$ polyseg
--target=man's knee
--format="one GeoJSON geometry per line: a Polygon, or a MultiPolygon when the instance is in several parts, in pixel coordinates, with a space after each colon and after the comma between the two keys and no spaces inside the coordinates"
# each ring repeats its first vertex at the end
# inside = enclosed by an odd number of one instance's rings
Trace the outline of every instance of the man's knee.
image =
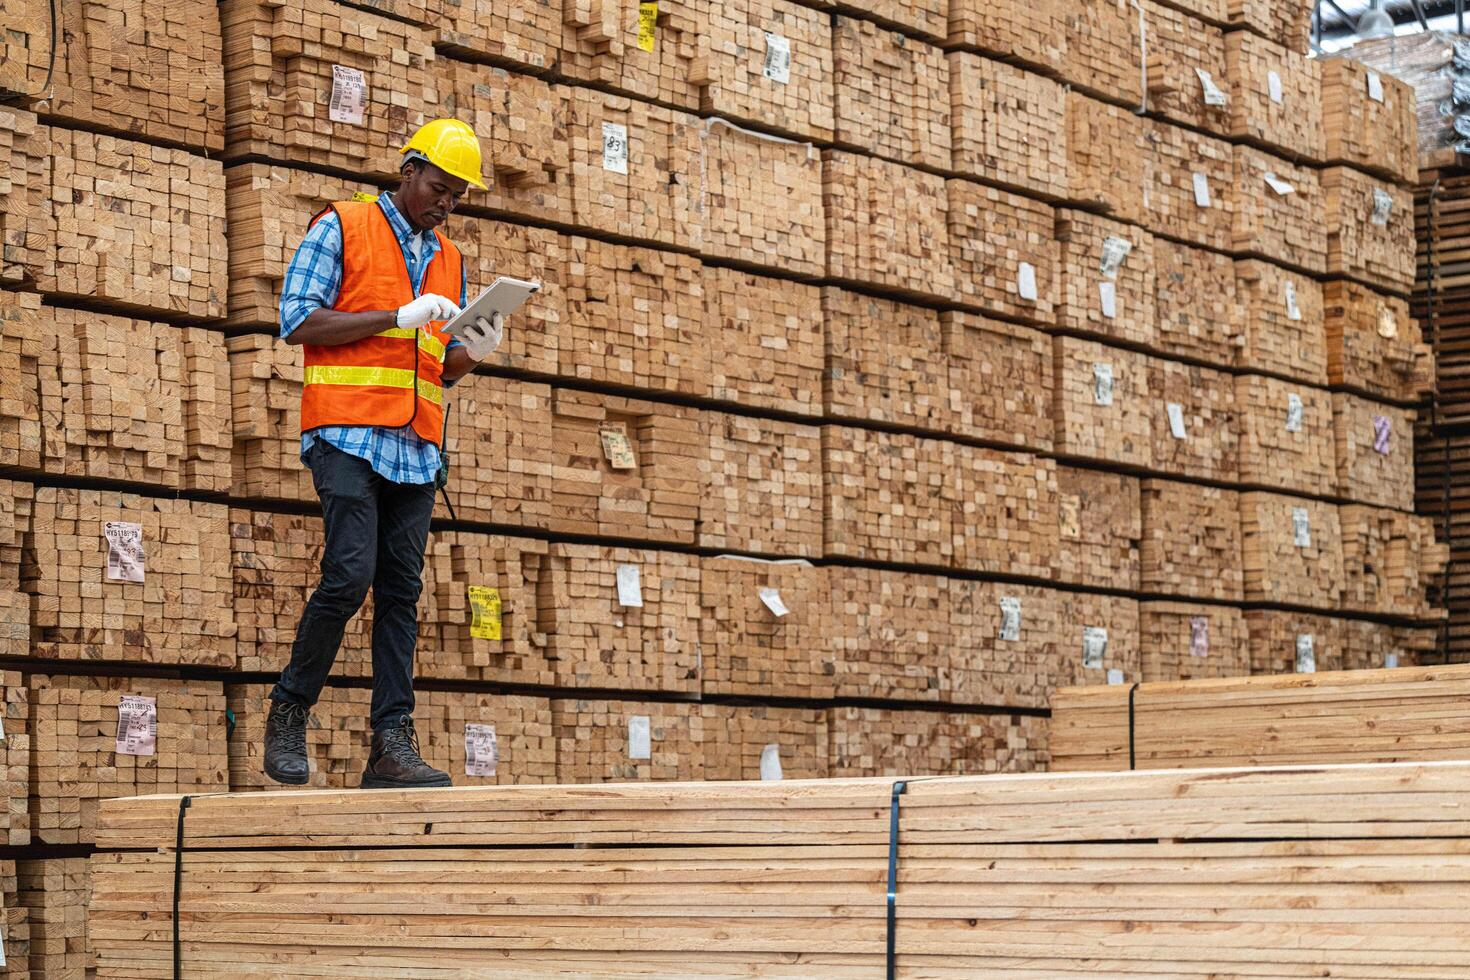
{"type": "Polygon", "coordinates": [[[351,616],[361,607],[373,583],[374,569],[370,561],[354,562],[334,562],[325,564],[322,570],[322,577],[315,596],[318,601],[334,611],[351,616]]]}

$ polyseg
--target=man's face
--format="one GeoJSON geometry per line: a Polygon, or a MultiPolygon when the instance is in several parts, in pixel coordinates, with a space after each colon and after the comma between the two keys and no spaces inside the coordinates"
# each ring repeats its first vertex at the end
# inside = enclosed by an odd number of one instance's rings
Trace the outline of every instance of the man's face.
{"type": "Polygon", "coordinates": [[[396,201],[410,223],[419,231],[431,230],[444,222],[457,206],[467,187],[467,182],[421,160],[415,160],[404,165],[402,179],[396,201]]]}

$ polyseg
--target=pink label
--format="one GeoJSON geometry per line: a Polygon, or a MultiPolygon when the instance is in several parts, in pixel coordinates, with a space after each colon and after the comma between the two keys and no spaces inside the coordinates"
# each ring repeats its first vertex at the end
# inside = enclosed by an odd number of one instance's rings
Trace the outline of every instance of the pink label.
{"type": "Polygon", "coordinates": [[[157,730],[156,698],[144,696],[122,695],[118,708],[118,723],[115,750],[118,755],[153,756],[156,750],[157,730]]]}
{"type": "Polygon", "coordinates": [[[1374,436],[1374,451],[1387,456],[1390,451],[1391,419],[1386,416],[1373,416],[1374,436]]]}

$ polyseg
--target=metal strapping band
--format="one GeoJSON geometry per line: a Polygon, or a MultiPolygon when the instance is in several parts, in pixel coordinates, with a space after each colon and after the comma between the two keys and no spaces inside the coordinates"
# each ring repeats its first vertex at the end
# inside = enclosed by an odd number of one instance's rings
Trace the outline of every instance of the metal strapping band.
{"type": "Polygon", "coordinates": [[[1136,770],[1136,755],[1135,722],[1136,717],[1135,704],[1135,696],[1140,683],[1136,682],[1130,685],[1128,703],[1128,737],[1129,759],[1129,771],[1136,770]]]}
{"type": "Polygon", "coordinates": [[[180,903],[183,867],[185,814],[192,804],[192,796],[184,795],[180,801],[177,822],[172,904],[173,968],[173,980],[182,980],[182,955],[180,909],[180,903]]]}
{"type": "Polygon", "coordinates": [[[897,873],[900,817],[900,796],[906,791],[907,781],[898,781],[892,787],[890,815],[890,841],[888,866],[887,911],[886,973],[888,980],[894,980],[896,973],[896,907],[897,873]]]}

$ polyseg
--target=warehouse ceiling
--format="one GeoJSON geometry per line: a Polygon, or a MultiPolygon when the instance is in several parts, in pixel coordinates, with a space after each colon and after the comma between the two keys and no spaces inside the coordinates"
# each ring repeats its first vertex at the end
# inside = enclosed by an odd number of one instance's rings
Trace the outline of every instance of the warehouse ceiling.
{"type": "MultiPolygon", "coordinates": [[[[1379,7],[1389,14],[1395,25],[1397,33],[1410,33],[1426,28],[1454,32],[1459,27],[1460,17],[1455,0],[1379,0],[1379,7]]],[[[1318,0],[1317,8],[1321,18],[1321,40],[1326,45],[1337,47],[1354,40],[1359,19],[1373,6],[1371,0],[1318,0]]],[[[1468,4],[1467,0],[1460,0],[1458,8],[1463,11],[1468,4]]]]}

